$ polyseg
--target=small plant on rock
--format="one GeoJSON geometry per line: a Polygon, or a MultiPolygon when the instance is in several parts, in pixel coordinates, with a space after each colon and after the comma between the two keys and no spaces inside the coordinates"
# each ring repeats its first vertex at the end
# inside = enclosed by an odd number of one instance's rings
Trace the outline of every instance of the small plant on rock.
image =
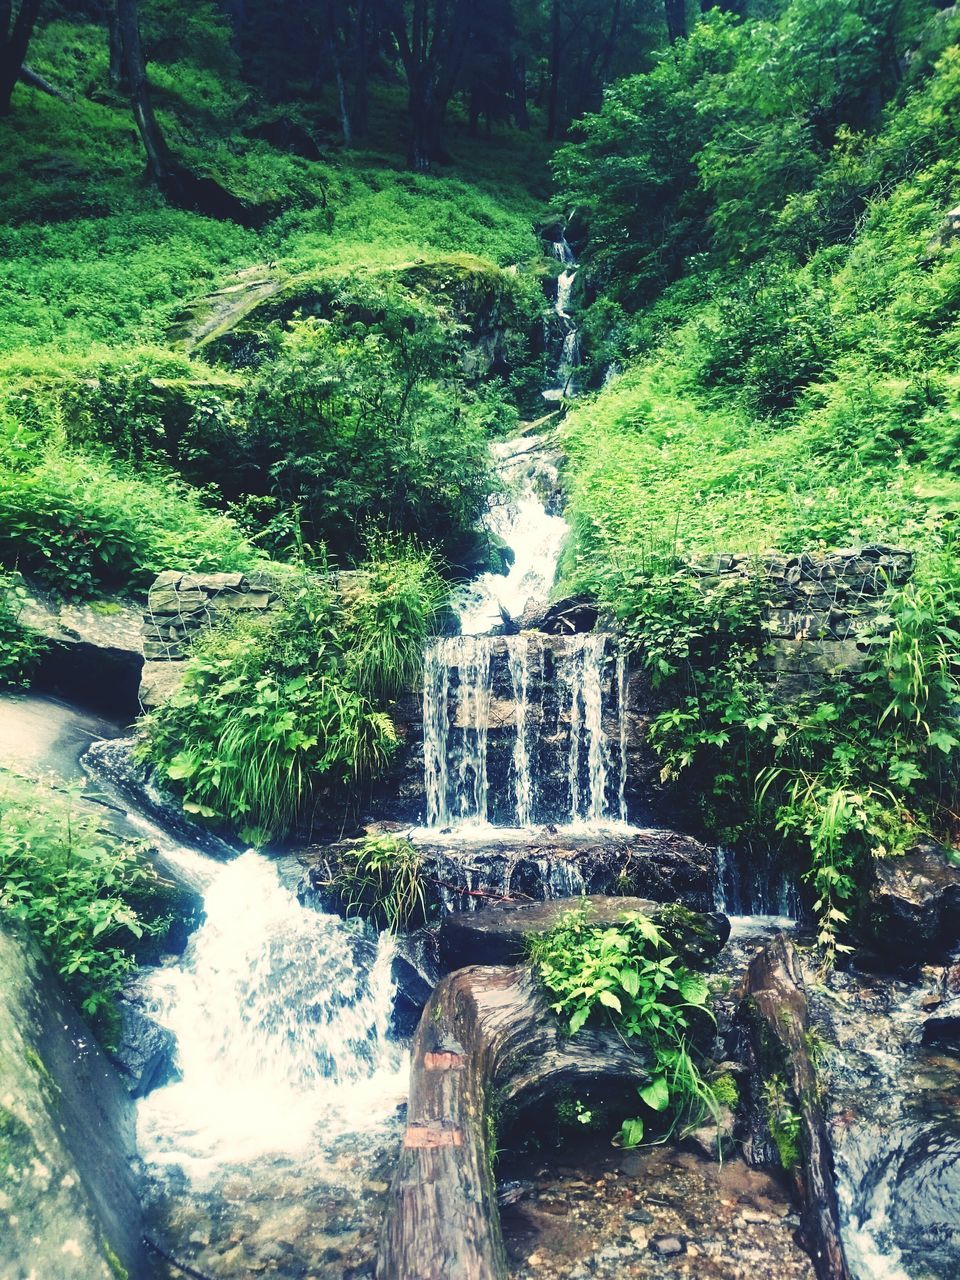
{"type": "Polygon", "coordinates": [[[359,844],[351,856],[345,860],[334,879],[333,887],[347,916],[365,916],[393,933],[423,924],[428,914],[427,882],[421,852],[407,839],[389,834],[368,837],[359,844]]]}
{"type": "MultiPolygon", "coordinates": [[[[590,926],[584,909],[567,913],[553,929],[530,942],[530,957],[541,981],[554,998],[551,1005],[573,1036],[591,1019],[606,1021],[625,1039],[642,1041],[653,1054],[652,1080],[638,1091],[641,1101],[655,1114],[671,1113],[668,1133],[698,1124],[707,1112],[715,1114],[719,1108],[712,1089],[702,1075],[692,1037],[695,1017],[714,1018],[708,1006],[709,992],[705,979],[684,966],[655,925],[641,913],[629,913],[617,927],[590,926]]],[[[618,1136],[621,1146],[634,1147],[643,1140],[645,1128],[642,1116],[626,1119],[618,1136]]]]}

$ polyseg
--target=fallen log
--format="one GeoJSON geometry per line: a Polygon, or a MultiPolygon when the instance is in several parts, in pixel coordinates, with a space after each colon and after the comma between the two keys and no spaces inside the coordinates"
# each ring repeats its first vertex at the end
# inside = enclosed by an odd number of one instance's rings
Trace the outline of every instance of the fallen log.
{"type": "Polygon", "coordinates": [[[573,1080],[622,1079],[641,1084],[649,1078],[647,1057],[610,1032],[585,1028],[573,1039],[565,1039],[528,967],[472,967],[453,973],[439,983],[423,1013],[412,1048],[408,1120],[379,1249],[376,1280],[501,1280],[508,1275],[492,1167],[496,1120],[502,1106],[520,1107],[535,1103],[573,1080]]]}
{"type": "MultiPolygon", "coordinates": [[[[770,1129],[778,1123],[772,1119],[769,1086],[784,1090],[783,1104],[797,1120],[798,1160],[786,1170],[801,1206],[801,1241],[813,1259],[819,1280],[851,1280],[841,1240],[832,1151],[820,1099],[815,1067],[811,1058],[808,1006],[800,964],[793,946],[781,933],[758,952],[749,965],[739,1012],[748,1032],[753,1079],[768,1086],[768,1095],[754,1098],[754,1119],[759,1129],[770,1129]]],[[[771,1133],[754,1135],[745,1152],[752,1163],[767,1163],[763,1148],[770,1146],[771,1133]]]]}

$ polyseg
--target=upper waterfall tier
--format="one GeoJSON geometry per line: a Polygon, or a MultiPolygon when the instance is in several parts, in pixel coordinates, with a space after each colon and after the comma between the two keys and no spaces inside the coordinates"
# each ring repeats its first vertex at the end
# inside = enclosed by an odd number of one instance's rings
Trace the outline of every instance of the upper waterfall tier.
{"type": "Polygon", "coordinates": [[[545,823],[600,823],[626,820],[625,664],[609,636],[601,633],[558,637],[526,633],[508,637],[451,636],[433,641],[426,654],[424,688],[424,754],[428,825],[434,828],[484,823],[521,827],[545,823]]]}
{"type": "Polygon", "coordinates": [[[507,574],[486,573],[470,584],[457,603],[462,634],[481,634],[489,631],[501,623],[501,606],[512,618],[518,618],[529,601],[545,601],[552,587],[561,550],[569,528],[563,518],[548,511],[547,498],[557,487],[558,478],[557,467],[537,435],[493,443],[491,447],[494,463],[504,485],[504,492],[496,495],[484,520],[486,528],[509,548],[515,558],[507,574]]]}

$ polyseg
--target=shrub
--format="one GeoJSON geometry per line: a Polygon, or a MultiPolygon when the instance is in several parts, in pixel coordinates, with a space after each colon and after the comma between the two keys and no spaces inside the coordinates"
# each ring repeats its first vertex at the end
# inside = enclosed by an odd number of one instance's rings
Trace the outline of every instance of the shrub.
{"type": "Polygon", "coordinates": [[[440,587],[431,558],[407,550],[393,561],[379,560],[359,572],[357,591],[343,602],[330,579],[295,572],[283,587],[283,606],[264,618],[238,621],[211,631],[195,642],[181,689],[143,721],[144,737],[140,752],[182,796],[186,812],[239,829],[243,838],[257,845],[286,835],[297,823],[309,823],[321,788],[368,776],[387,762],[397,743],[395,726],[383,709],[382,697],[414,673],[423,653],[423,640],[438,609],[440,587]]]}
{"type": "MultiPolygon", "coordinates": [[[[717,1102],[700,1069],[692,1039],[695,1017],[710,1019],[708,983],[682,965],[654,924],[641,913],[630,913],[620,925],[608,927],[587,925],[585,910],[568,912],[550,932],[530,940],[530,957],[540,980],[553,998],[551,1008],[564,1019],[569,1035],[575,1035],[591,1018],[609,1023],[627,1040],[641,1040],[652,1053],[653,1071],[651,1082],[639,1090],[640,1099],[654,1115],[672,1111],[670,1129],[692,1127],[708,1112],[717,1113],[717,1102]]],[[[644,1119],[636,1117],[625,1120],[619,1136],[623,1146],[637,1146],[644,1136],[644,1119]]]]}
{"type": "Polygon", "coordinates": [[[64,791],[33,779],[26,780],[0,770],[0,906],[31,929],[76,1002],[108,1035],[113,1028],[111,1010],[124,980],[134,966],[137,946],[144,937],[162,935],[170,924],[169,918],[146,918],[134,904],[143,902],[160,882],[156,872],[133,844],[121,841],[102,827],[98,817],[84,810],[79,787],[64,791]]]}
{"type": "Polygon", "coordinates": [[[419,927],[425,923],[428,913],[428,893],[422,854],[408,839],[388,834],[368,837],[353,851],[346,855],[334,878],[331,886],[346,916],[361,915],[393,933],[419,927]]]}
{"type": "Polygon", "coordinates": [[[48,645],[46,640],[21,622],[21,613],[27,592],[18,576],[0,573],[0,688],[8,686],[25,687],[28,683],[33,670],[48,645]]]}

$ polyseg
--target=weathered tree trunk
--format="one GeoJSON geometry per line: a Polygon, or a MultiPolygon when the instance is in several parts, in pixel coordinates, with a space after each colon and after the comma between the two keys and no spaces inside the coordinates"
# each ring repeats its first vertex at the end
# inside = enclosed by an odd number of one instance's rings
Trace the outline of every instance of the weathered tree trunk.
{"type": "Polygon", "coordinates": [[[424,1011],[413,1045],[408,1121],[379,1249],[377,1280],[504,1280],[507,1269],[492,1169],[491,1126],[501,1105],[534,1103],[572,1080],[605,1078],[641,1081],[648,1078],[647,1059],[611,1033],[584,1030],[567,1040],[538,990],[529,967],[475,967],[461,970],[440,981],[424,1011]]]}
{"type": "Polygon", "coordinates": [[[810,1057],[808,1007],[801,970],[793,945],[780,934],[752,959],[746,977],[741,1012],[749,1031],[754,1070],[762,1081],[779,1076],[789,1088],[789,1101],[800,1114],[801,1163],[789,1172],[802,1205],[801,1232],[804,1245],[813,1258],[819,1280],[850,1280],[840,1235],[832,1152],[819,1099],[816,1072],[810,1057]]]}
{"type": "Polygon", "coordinates": [[[327,13],[327,43],[337,91],[338,108],[344,145],[348,148],[352,146],[353,136],[350,111],[340,52],[340,23],[338,19],[337,6],[330,2],[327,13]]]}
{"type": "Polygon", "coordinates": [[[361,138],[366,134],[368,122],[368,104],[369,100],[368,81],[368,66],[369,60],[368,41],[369,37],[367,11],[367,0],[358,0],[355,10],[354,92],[353,93],[353,115],[354,135],[361,138]]]}
{"type": "Polygon", "coordinates": [[[561,22],[559,0],[552,0],[551,9],[551,31],[549,77],[547,137],[552,139],[557,137],[559,132],[559,86],[562,56],[561,22]]]}
{"type": "Polygon", "coordinates": [[[111,4],[108,8],[107,18],[109,57],[108,77],[111,88],[119,92],[127,92],[129,88],[127,81],[124,63],[123,44],[116,4],[111,4]]]}
{"type": "Polygon", "coordinates": [[[150,97],[140,31],[138,8],[136,0],[117,0],[117,17],[123,51],[123,61],[130,94],[133,113],[146,155],[148,178],[162,188],[168,187],[176,174],[176,165],[163,137],[155,117],[150,97]]]}
{"type": "Polygon", "coordinates": [[[70,96],[34,71],[25,64],[20,67],[19,79],[21,82],[63,102],[71,102],[70,96]]]}
{"type": "Polygon", "coordinates": [[[30,40],[39,12],[41,0],[22,0],[16,16],[11,23],[12,8],[11,0],[0,0],[0,115],[7,114],[10,110],[12,94],[20,74],[30,40]]]}
{"type": "Polygon", "coordinates": [[[665,15],[669,39],[671,43],[687,37],[687,28],[685,0],[664,0],[665,15]]]}
{"type": "Polygon", "coordinates": [[[520,130],[527,131],[530,127],[527,86],[527,64],[524,56],[519,55],[514,59],[513,68],[513,112],[515,124],[520,130]]]}

